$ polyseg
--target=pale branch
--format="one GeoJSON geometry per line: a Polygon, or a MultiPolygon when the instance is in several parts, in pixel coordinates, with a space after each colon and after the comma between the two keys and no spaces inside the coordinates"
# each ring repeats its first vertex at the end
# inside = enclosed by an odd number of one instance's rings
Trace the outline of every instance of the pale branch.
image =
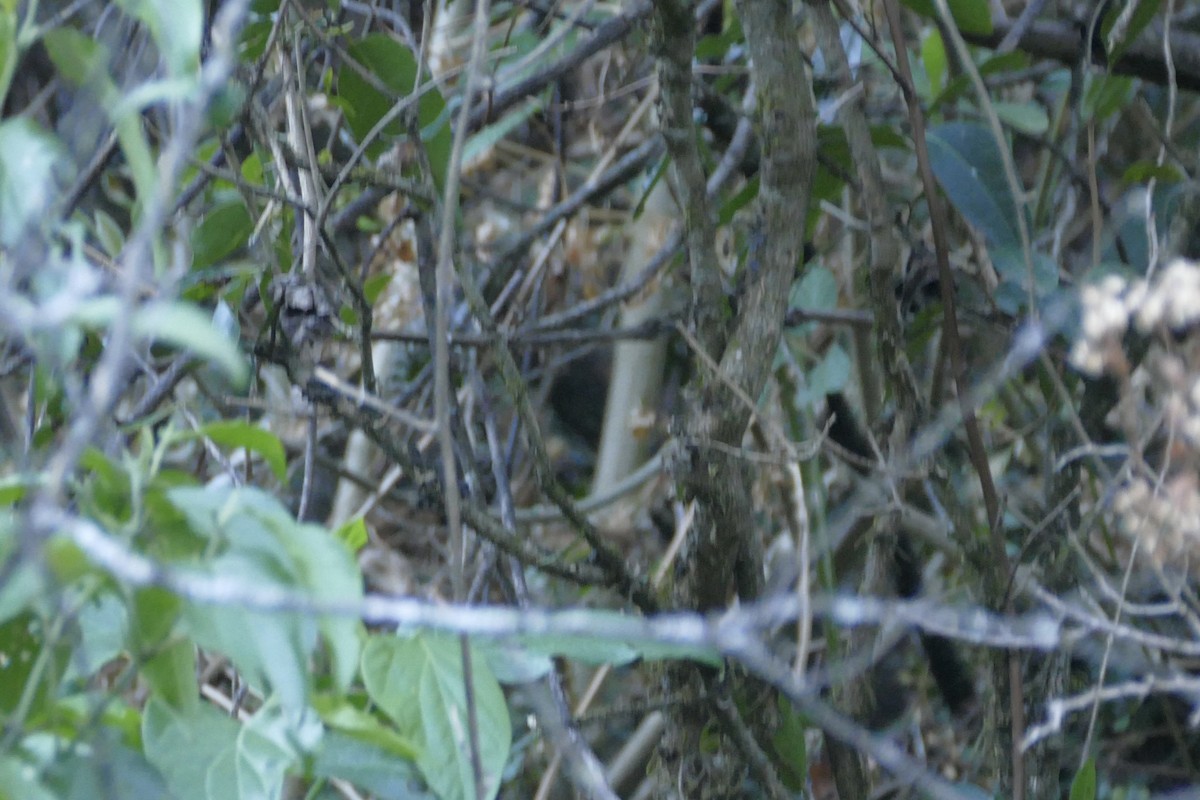
{"type": "MultiPolygon", "coordinates": [[[[706,658],[721,654],[735,657],[752,642],[762,643],[778,626],[793,622],[803,610],[801,601],[790,593],[712,613],[667,612],[644,616],[587,609],[550,610],[489,605],[453,604],[374,594],[338,601],[315,600],[303,591],[162,564],[135,551],[90,520],[50,509],[36,510],[37,523],[66,534],[95,565],[131,587],[162,587],[192,602],[253,611],[357,618],[368,623],[498,638],[528,636],[576,636],[616,642],[665,645],[706,658]]],[[[946,608],[926,600],[909,601],[853,596],[815,596],[809,605],[813,614],[844,626],[901,624],[985,646],[1009,649],[1052,650],[1062,642],[1060,624],[1054,616],[1040,612],[1004,617],[977,607],[946,608]]]]}

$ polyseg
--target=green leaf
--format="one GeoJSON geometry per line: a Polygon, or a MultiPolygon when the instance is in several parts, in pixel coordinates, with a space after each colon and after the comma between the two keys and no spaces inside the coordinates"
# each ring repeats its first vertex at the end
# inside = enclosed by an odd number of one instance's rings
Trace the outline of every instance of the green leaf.
{"type": "Polygon", "coordinates": [[[363,516],[356,516],[339,526],[334,533],[335,537],[352,553],[356,553],[367,544],[369,537],[363,516]]]}
{"type": "Polygon", "coordinates": [[[1123,56],[1130,45],[1136,40],[1162,8],[1162,0],[1126,0],[1126,2],[1110,4],[1101,26],[1101,33],[1106,44],[1109,64],[1117,63],[1123,56]],[[1136,7],[1124,31],[1120,42],[1111,41],[1113,29],[1118,18],[1122,16],[1130,3],[1136,3],[1136,7]]]}
{"type": "Polygon", "coordinates": [[[41,719],[50,712],[62,688],[63,676],[72,659],[72,642],[64,637],[47,640],[45,616],[31,611],[25,611],[0,625],[0,702],[0,718],[10,725],[30,720],[41,719]],[[16,719],[10,715],[19,707],[25,716],[16,719]]]}
{"type": "Polygon", "coordinates": [[[851,359],[844,349],[836,342],[831,345],[820,363],[809,372],[808,379],[809,390],[814,396],[819,397],[840,391],[844,388],[848,380],[851,368],[851,359]]]}
{"type": "MultiPolygon", "coordinates": [[[[1007,313],[1017,313],[1027,306],[1030,293],[1029,271],[1020,248],[1009,246],[989,249],[994,268],[1001,279],[1001,284],[996,293],[996,301],[1001,310],[1007,313]]],[[[1037,298],[1043,298],[1056,289],[1059,283],[1059,274],[1057,265],[1049,256],[1036,252],[1032,254],[1033,264],[1033,295],[1037,298]]]]}
{"type": "Polygon", "coordinates": [[[1082,103],[1082,115],[1085,120],[1103,121],[1125,108],[1133,98],[1136,92],[1136,84],[1133,78],[1107,73],[1096,74],[1089,71],[1085,78],[1085,88],[1082,103]]]}
{"type": "MultiPolygon", "coordinates": [[[[315,640],[315,630],[311,621],[296,613],[269,613],[228,605],[209,605],[186,602],[183,613],[184,629],[201,646],[227,655],[250,685],[266,694],[269,686],[288,707],[302,707],[306,702],[311,677],[308,670],[308,653],[315,640]]],[[[284,566],[273,562],[264,554],[238,549],[215,559],[200,573],[213,580],[229,581],[238,585],[272,590],[300,588],[290,579],[284,566]]]]}
{"type": "Polygon", "coordinates": [[[52,198],[55,182],[55,171],[61,159],[61,149],[57,140],[45,132],[29,119],[23,116],[0,122],[0,245],[11,247],[17,243],[27,226],[36,224],[42,220],[52,198]]]}
{"type": "Polygon", "coordinates": [[[39,779],[39,770],[29,763],[9,755],[0,755],[0,800],[60,800],[59,796],[45,788],[39,779]]]}
{"type": "Polygon", "coordinates": [[[0,12],[0,107],[2,107],[7,97],[13,75],[20,53],[16,35],[17,24],[16,15],[12,9],[5,9],[0,12]]]}
{"type": "Polygon", "coordinates": [[[199,690],[195,667],[195,644],[181,636],[166,644],[179,619],[182,605],[177,596],[163,589],[151,587],[135,591],[131,599],[131,614],[134,622],[129,627],[129,649],[136,656],[151,655],[142,666],[141,674],[155,692],[157,697],[179,711],[190,712],[199,702],[199,690]]]}
{"type": "Polygon", "coordinates": [[[282,708],[272,698],[241,727],[234,747],[224,752],[210,775],[209,792],[214,799],[227,797],[275,799],[280,797],[287,772],[318,746],[324,730],[316,716],[306,709],[295,712],[282,708]],[[220,769],[228,764],[230,769],[220,769]],[[216,775],[218,769],[224,774],[216,775]]]}
{"type": "Polygon", "coordinates": [[[783,779],[788,788],[797,791],[803,789],[809,770],[809,766],[807,758],[806,727],[803,716],[796,711],[789,700],[780,693],[778,700],[779,725],[773,737],[772,742],[783,779]]]}
{"type": "Polygon", "coordinates": [[[871,128],[871,141],[879,148],[887,148],[905,150],[909,149],[909,142],[894,126],[888,125],[878,125],[871,128]]]}
{"type": "Polygon", "coordinates": [[[985,36],[991,34],[993,29],[990,5],[986,0],[948,0],[948,5],[957,26],[964,33],[985,36]]]}
{"type": "Polygon", "coordinates": [[[469,137],[465,145],[463,153],[463,164],[469,165],[489,152],[493,147],[543,108],[545,102],[539,97],[532,97],[505,114],[501,119],[469,137]]]}
{"type": "Polygon", "coordinates": [[[434,796],[424,789],[416,766],[407,760],[399,759],[391,751],[370,744],[337,730],[329,730],[325,734],[310,767],[313,778],[342,778],[371,793],[380,800],[436,800],[434,796]]]}
{"type": "MultiPolygon", "coordinates": [[[[361,601],[363,589],[362,576],[349,549],[322,527],[310,524],[299,524],[289,521],[289,525],[279,531],[285,547],[293,560],[301,582],[311,597],[319,603],[355,606],[361,601]]],[[[332,678],[336,687],[345,690],[357,675],[364,629],[357,619],[341,615],[320,617],[317,624],[331,659],[332,678]]]]}
{"type": "Polygon", "coordinates": [[[179,712],[190,713],[199,703],[200,689],[196,676],[196,646],[190,639],[179,638],[160,647],[142,666],[141,675],[160,700],[179,712]]]}
{"type": "Polygon", "coordinates": [[[219,446],[227,448],[243,448],[261,455],[281,483],[287,480],[286,452],[278,437],[269,431],[255,424],[242,420],[220,420],[205,425],[193,432],[179,433],[180,439],[207,438],[219,446]]]}
{"type": "MultiPolygon", "coordinates": [[[[959,30],[965,33],[985,36],[991,33],[993,28],[988,0],[948,0],[948,7],[959,30]]],[[[917,13],[930,19],[937,19],[938,17],[934,0],[902,0],[903,4],[917,13]]]]}
{"type": "MultiPolygon", "coordinates": [[[[142,735],[144,751],[147,758],[158,770],[178,800],[217,800],[207,791],[208,778],[213,766],[232,745],[238,736],[240,727],[236,721],[206,704],[198,704],[185,712],[172,708],[153,696],[146,706],[143,716],[142,735]]],[[[240,797],[236,793],[228,797],[240,797]]]]}
{"type": "Polygon", "coordinates": [[[222,261],[246,246],[254,227],[254,223],[242,200],[231,200],[208,211],[191,234],[192,269],[205,269],[222,261]]]}
{"type": "MultiPolygon", "coordinates": [[[[418,764],[428,784],[444,800],[467,800],[476,796],[466,723],[467,716],[460,638],[443,634],[422,632],[407,636],[375,636],[368,642],[362,657],[362,678],[372,700],[397,723],[399,729],[422,748],[418,764]]],[[[476,655],[472,660],[473,687],[481,762],[485,784],[481,797],[496,797],[511,745],[511,724],[503,695],[485,660],[476,655]]]]}
{"type": "Polygon", "coordinates": [[[373,305],[383,291],[390,283],[394,276],[389,273],[381,273],[371,277],[364,281],[363,292],[364,297],[368,305],[373,305]]]}
{"type": "Polygon", "coordinates": [[[109,257],[114,259],[120,254],[125,242],[124,233],[114,219],[102,209],[96,209],[94,213],[94,228],[98,239],[105,252],[109,257]]]}
{"type": "MultiPolygon", "coordinates": [[[[208,317],[195,306],[184,302],[156,302],[139,307],[134,313],[132,324],[134,333],[139,336],[163,342],[188,351],[219,366],[237,387],[244,387],[249,377],[248,366],[236,344],[219,332],[208,317]]],[[[78,304],[70,321],[84,326],[97,328],[109,326],[118,314],[124,313],[119,299],[111,295],[105,295],[78,304]]]]}
{"type": "Polygon", "coordinates": [[[538,680],[548,674],[554,667],[553,657],[543,652],[535,652],[514,642],[490,640],[481,640],[473,645],[473,651],[486,659],[493,673],[499,682],[506,685],[518,685],[538,680]]]}
{"type": "Polygon", "coordinates": [[[193,305],[179,302],[159,302],[143,306],[136,311],[133,320],[133,326],[136,333],[190,351],[194,354],[219,366],[237,388],[244,387],[249,379],[249,368],[236,343],[219,333],[214,327],[210,318],[193,305]]]}
{"type": "Polygon", "coordinates": [[[27,493],[29,489],[35,488],[44,483],[44,476],[41,472],[33,474],[16,474],[0,477],[0,507],[10,507],[22,499],[27,493]]]}
{"type": "Polygon", "coordinates": [[[1158,165],[1154,161],[1144,160],[1139,160],[1128,166],[1122,176],[1122,182],[1133,184],[1145,184],[1152,180],[1167,183],[1177,183],[1183,180],[1183,175],[1175,165],[1168,164],[1158,165]]]}
{"type": "Polygon", "coordinates": [[[1049,128],[1049,118],[1044,108],[1039,104],[1032,102],[1024,103],[994,102],[993,106],[999,119],[1019,132],[1033,136],[1043,135],[1049,128]]]}
{"type": "Polygon", "coordinates": [[[98,671],[107,663],[122,653],[128,636],[129,616],[125,604],[112,593],[106,592],[94,597],[79,610],[79,625],[81,636],[69,666],[68,681],[78,678],[87,679],[98,671]]]}
{"type": "Polygon", "coordinates": [[[48,54],[61,75],[71,84],[77,87],[88,85],[95,86],[103,92],[113,88],[107,74],[109,55],[107,50],[102,44],[73,28],[57,28],[47,32],[42,39],[48,54]]]}
{"type": "Polygon", "coordinates": [[[931,28],[921,44],[921,62],[925,69],[929,81],[931,96],[936,97],[944,89],[947,64],[945,48],[939,31],[935,28],[931,28]]]}
{"type": "Polygon", "coordinates": [[[320,696],[313,699],[313,705],[326,725],[333,729],[341,731],[357,740],[369,743],[405,760],[416,763],[419,755],[419,748],[406,738],[386,726],[375,716],[345,701],[326,696],[320,696]]]}
{"type": "MultiPolygon", "coordinates": [[[[371,34],[351,45],[348,50],[351,57],[393,92],[391,97],[372,85],[354,68],[343,65],[338,76],[337,99],[346,113],[347,122],[357,141],[362,142],[370,131],[401,98],[409,96],[416,88],[417,64],[412,52],[398,41],[384,34],[371,34]]],[[[435,182],[440,186],[444,178],[449,158],[451,139],[446,103],[439,91],[430,88],[417,102],[417,119],[433,170],[435,182]]],[[[403,113],[387,124],[380,136],[367,146],[367,155],[373,158],[382,153],[394,138],[405,134],[403,113]]]]}
{"type": "MultiPolygon", "coordinates": [[[[17,563],[5,582],[0,583],[0,624],[5,624],[14,617],[29,608],[44,592],[45,572],[37,563],[17,563]]],[[[17,543],[13,514],[9,509],[0,511],[0,563],[6,564],[10,563],[17,543]]],[[[3,681],[4,670],[8,668],[0,662],[0,681],[3,681]]],[[[0,693],[0,708],[5,704],[4,696],[0,693]]]]}
{"type": "MultiPolygon", "coordinates": [[[[224,552],[204,567],[209,574],[244,585],[304,593],[316,603],[352,607],[362,599],[362,578],[349,550],[321,526],[298,523],[277,500],[259,489],[209,489],[177,488],[167,493],[196,534],[210,539],[224,552]]],[[[328,649],[334,683],[344,689],[356,675],[359,660],[361,624],[348,616],[315,617],[309,614],[256,612],[238,608],[189,604],[185,613],[188,629],[199,643],[229,655],[254,683],[270,682],[289,707],[303,705],[309,686],[307,661],[319,631],[328,649]]]]}
{"type": "Polygon", "coordinates": [[[986,236],[991,246],[1021,246],[1015,222],[1016,207],[1008,188],[1002,159],[994,138],[988,129],[976,123],[955,122],[936,126],[928,131],[927,139],[932,168],[945,193],[958,212],[986,236]]]}
{"type": "MultiPolygon", "coordinates": [[[[120,724],[126,726],[131,723],[135,726],[132,734],[118,737],[118,730],[97,729],[75,748],[65,748],[45,769],[43,783],[55,790],[60,800],[93,800],[97,798],[165,798],[170,796],[167,786],[157,771],[141,753],[140,733],[141,715],[132,709],[126,709],[129,721],[120,724]]],[[[63,710],[64,716],[80,729],[92,724],[97,699],[78,697],[74,709],[63,710]]],[[[105,708],[103,718],[106,725],[112,725],[111,708],[105,708]]]]}
{"type": "Polygon", "coordinates": [[[203,11],[200,0],[117,0],[117,4],[146,25],[154,39],[171,75],[176,76],[192,74],[198,70],[200,50],[204,26],[203,11]]]}
{"type": "Polygon", "coordinates": [[[1072,779],[1069,795],[1070,800],[1095,800],[1097,789],[1096,759],[1092,757],[1085,762],[1072,779]]]}
{"type": "Polygon", "coordinates": [[[821,266],[810,266],[800,281],[794,285],[789,300],[789,309],[799,309],[827,311],[836,309],[838,301],[838,291],[837,282],[831,271],[821,266]]]}

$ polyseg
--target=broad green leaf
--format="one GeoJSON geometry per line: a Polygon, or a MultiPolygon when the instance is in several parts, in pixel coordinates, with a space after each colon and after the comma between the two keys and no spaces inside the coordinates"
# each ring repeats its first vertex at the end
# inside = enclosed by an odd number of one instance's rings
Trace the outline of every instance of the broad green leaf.
{"type": "Polygon", "coordinates": [[[506,685],[518,685],[538,680],[548,674],[555,667],[552,656],[544,652],[535,652],[515,642],[488,640],[482,640],[473,644],[473,650],[488,661],[489,666],[499,682],[506,685]]]}
{"type": "MultiPolygon", "coordinates": [[[[347,65],[339,69],[337,99],[346,114],[347,122],[356,139],[361,143],[370,131],[401,98],[408,97],[414,91],[417,72],[416,60],[410,50],[398,41],[384,34],[371,34],[351,45],[348,50],[350,56],[392,91],[391,97],[382,92],[365,79],[356,69],[347,65]]],[[[429,89],[417,102],[417,119],[433,170],[435,182],[441,185],[448,164],[451,139],[446,103],[437,89],[429,89]]],[[[385,127],[381,135],[368,145],[367,154],[371,157],[378,157],[395,137],[404,135],[404,117],[401,113],[385,127]]]]}
{"type": "MultiPolygon", "coordinates": [[[[135,729],[133,737],[118,737],[116,730],[92,729],[85,744],[66,749],[46,766],[43,783],[54,790],[60,800],[96,800],[100,798],[169,798],[169,790],[159,773],[140,752],[140,736],[135,729]]],[[[91,725],[96,703],[96,699],[80,697],[78,709],[70,715],[77,726],[91,725]]],[[[140,714],[128,708],[136,727],[140,729],[140,714]]],[[[104,720],[107,724],[111,717],[105,708],[104,720]]]]}
{"type": "Polygon", "coordinates": [[[286,482],[286,451],[277,436],[264,428],[243,420],[230,419],[209,423],[193,432],[180,434],[180,439],[195,438],[207,438],[219,446],[227,448],[244,448],[261,456],[281,482],[286,482]]]}
{"type": "Polygon", "coordinates": [[[838,291],[837,282],[830,270],[821,266],[810,266],[798,283],[794,285],[789,300],[789,309],[802,309],[828,311],[836,309],[838,301],[838,291]]]}
{"type": "Polygon", "coordinates": [[[190,713],[199,703],[200,689],[196,677],[196,646],[191,640],[181,637],[156,649],[153,656],[145,661],[140,672],[141,676],[155,693],[157,698],[179,712],[190,713]]]}
{"type": "Polygon", "coordinates": [[[980,35],[989,35],[993,29],[990,5],[987,0],[948,0],[948,4],[958,29],[965,33],[980,35]]]}
{"type": "Polygon", "coordinates": [[[54,535],[46,544],[44,552],[44,560],[56,579],[61,583],[69,583],[93,571],[92,567],[87,555],[80,549],[76,543],[64,535],[54,535]]]}
{"type": "Polygon", "coordinates": [[[313,699],[313,705],[327,726],[363,742],[367,742],[407,761],[417,762],[419,754],[419,748],[406,738],[382,723],[376,716],[345,701],[326,696],[320,696],[313,699]]]}
{"type": "Polygon", "coordinates": [[[114,219],[102,209],[96,209],[94,213],[94,228],[97,237],[106,254],[111,258],[115,259],[120,253],[125,243],[124,233],[114,219]]]}
{"type": "Polygon", "coordinates": [[[189,351],[221,368],[236,387],[244,387],[249,377],[249,368],[236,343],[215,330],[210,318],[192,304],[177,302],[160,302],[143,306],[136,311],[133,320],[134,330],[140,335],[170,344],[189,351]]]}
{"type": "MultiPolygon", "coordinates": [[[[246,586],[292,591],[320,604],[355,607],[362,597],[362,577],[349,550],[329,532],[316,525],[298,523],[276,499],[258,489],[213,489],[177,488],[167,493],[196,534],[211,539],[224,552],[205,567],[207,572],[246,586]]],[[[350,616],[318,617],[310,614],[257,612],[231,607],[189,605],[185,616],[189,629],[200,643],[226,653],[245,670],[252,681],[269,681],[289,707],[304,703],[309,683],[306,663],[319,631],[327,645],[336,686],[346,688],[356,673],[359,660],[361,624],[350,616]]]]}
{"type": "Polygon", "coordinates": [[[842,347],[835,342],[831,345],[820,363],[808,373],[808,388],[814,396],[819,397],[840,391],[844,388],[848,380],[852,365],[850,357],[842,347]]]}
{"type": "MultiPolygon", "coordinates": [[[[44,571],[37,563],[18,563],[13,566],[12,571],[5,582],[0,583],[0,624],[5,624],[15,616],[24,611],[42,594],[45,577],[44,571]]],[[[0,513],[0,564],[8,564],[13,556],[13,551],[17,544],[14,515],[10,509],[2,509],[0,513]]],[[[2,680],[4,665],[0,662],[0,680],[2,680]]],[[[5,702],[0,696],[0,706],[5,702]]]]}
{"type": "Polygon", "coordinates": [[[364,281],[363,290],[363,294],[365,299],[369,305],[373,305],[383,291],[390,283],[394,275],[387,273],[381,273],[371,277],[364,281]]]}
{"type": "Polygon", "coordinates": [[[42,39],[48,54],[62,76],[71,84],[78,87],[88,85],[96,87],[102,92],[106,93],[113,88],[107,74],[109,55],[107,49],[94,39],[73,28],[57,28],[47,32],[42,39]]]}
{"type": "Polygon", "coordinates": [[[921,45],[921,62],[924,67],[929,83],[931,96],[936,97],[944,90],[947,64],[946,53],[940,32],[931,26],[921,45]]]}
{"type": "Polygon", "coordinates": [[[55,186],[55,171],[59,165],[62,151],[58,141],[26,117],[22,116],[0,122],[0,246],[13,246],[18,242],[26,227],[40,223],[53,197],[55,186]]]}
{"type": "Polygon", "coordinates": [[[214,799],[227,797],[275,799],[280,797],[286,773],[319,744],[323,729],[316,715],[307,709],[291,712],[271,700],[240,727],[234,749],[226,752],[209,773],[209,793],[214,799]],[[236,794],[229,794],[229,786],[236,786],[236,794]],[[225,763],[233,768],[222,774],[225,763]]]}
{"type": "Polygon", "coordinates": [[[540,97],[532,97],[504,115],[499,121],[486,126],[467,140],[463,153],[463,164],[469,165],[485,155],[498,143],[510,133],[525,123],[528,119],[541,110],[544,104],[540,97]]]}
{"type": "Polygon", "coordinates": [[[235,252],[245,247],[255,225],[241,199],[234,199],[219,205],[207,212],[191,234],[192,269],[205,269],[226,259],[235,252]]]}
{"type": "Polygon", "coordinates": [[[177,800],[217,800],[207,792],[208,773],[224,752],[232,748],[240,727],[236,721],[207,704],[198,704],[185,712],[174,709],[153,696],[147,704],[143,716],[142,737],[145,756],[159,771],[177,800]]]}
{"type": "Polygon", "coordinates": [[[1103,121],[1125,108],[1135,95],[1137,84],[1133,78],[1107,73],[1093,73],[1089,71],[1085,78],[1085,88],[1082,103],[1082,115],[1085,120],[1103,121]]]}
{"type": "Polygon", "coordinates": [[[128,636],[129,619],[126,605],[111,593],[105,592],[95,597],[79,610],[79,624],[81,639],[76,643],[69,667],[68,680],[79,678],[88,679],[107,663],[122,653],[128,636]]]}
{"type": "MultiPolygon", "coordinates": [[[[277,531],[291,557],[301,583],[316,602],[332,605],[356,606],[362,599],[362,576],[349,549],[325,528],[311,524],[299,524],[290,520],[277,531]]],[[[345,690],[357,675],[362,642],[362,626],[357,619],[344,615],[319,617],[317,625],[330,654],[333,681],[339,689],[345,690]]]]}
{"type": "Polygon", "coordinates": [[[39,770],[32,765],[14,756],[8,755],[0,755],[0,800],[62,800],[59,796],[45,788],[40,780],[39,770]]]}
{"type": "MultiPolygon", "coordinates": [[[[189,351],[221,368],[237,387],[243,387],[249,379],[249,368],[236,343],[218,332],[209,318],[193,304],[182,302],[155,302],[137,308],[132,319],[133,330],[136,335],[168,344],[189,351]]],[[[123,312],[119,299],[111,295],[105,295],[77,304],[71,321],[86,327],[107,327],[123,312]]]]}
{"type": "Polygon", "coordinates": [[[878,125],[872,127],[870,132],[872,141],[878,148],[886,148],[907,150],[909,147],[909,140],[898,131],[895,126],[889,125],[878,125]]]}
{"type": "Polygon", "coordinates": [[[994,102],[993,107],[1000,120],[1020,132],[1033,136],[1043,135],[1049,128],[1049,119],[1045,110],[1041,105],[1032,102],[1026,103],[994,102]]]}
{"type": "Polygon", "coordinates": [[[1163,0],[1126,0],[1126,2],[1110,4],[1101,25],[1101,34],[1106,44],[1109,64],[1115,63],[1121,59],[1130,45],[1135,42],[1161,9],[1163,0]],[[1123,32],[1123,36],[1119,42],[1112,41],[1112,32],[1118,18],[1124,15],[1126,8],[1131,3],[1136,3],[1136,7],[1123,32]]]}
{"type": "MultiPolygon", "coordinates": [[[[988,0],[947,0],[947,4],[958,29],[964,33],[987,35],[991,33],[993,28],[988,0]]],[[[930,19],[937,19],[938,17],[934,0],[902,0],[903,4],[917,13],[930,19]]]]}
{"type": "Polygon", "coordinates": [[[780,694],[778,698],[778,712],[779,724],[772,741],[782,778],[789,789],[796,791],[803,789],[809,770],[807,757],[806,726],[802,715],[797,712],[787,698],[780,694]]]}
{"type": "MultiPolygon", "coordinates": [[[[407,636],[374,636],[363,651],[362,676],[371,699],[422,749],[418,764],[428,784],[444,800],[466,800],[476,798],[467,727],[467,715],[460,639],[449,635],[422,632],[407,636]]],[[[511,744],[511,725],[503,693],[483,658],[476,655],[472,659],[473,687],[481,762],[484,778],[483,797],[492,798],[497,794],[511,744]]]]}
{"type": "MultiPolygon", "coordinates": [[[[1007,313],[1017,313],[1027,306],[1030,293],[1029,271],[1020,248],[1008,246],[989,249],[993,265],[1002,282],[995,295],[997,305],[1007,313]]],[[[1043,298],[1058,287],[1059,280],[1058,267],[1054,261],[1045,254],[1036,252],[1032,254],[1033,264],[1033,295],[1037,298],[1043,298]]]]}
{"type": "Polygon", "coordinates": [[[34,474],[17,474],[0,477],[0,507],[11,506],[23,498],[30,489],[36,488],[44,482],[44,475],[40,473],[34,474]]]}
{"type": "Polygon", "coordinates": [[[71,659],[71,642],[61,638],[47,643],[44,623],[41,615],[26,611],[0,625],[0,687],[0,718],[7,718],[24,700],[23,695],[28,693],[28,705],[25,709],[26,719],[38,717],[51,707],[58,694],[62,677],[71,659]]]}
{"type": "MultiPolygon", "coordinates": [[[[310,619],[296,613],[270,613],[249,610],[233,605],[214,605],[186,602],[183,611],[184,630],[201,646],[227,655],[250,685],[264,693],[275,692],[287,707],[302,707],[306,702],[311,679],[308,667],[308,655],[315,643],[315,627],[310,619]]],[[[266,590],[299,589],[282,565],[272,563],[260,553],[236,549],[215,559],[199,574],[247,587],[256,587],[266,590]]]]}
{"type": "Polygon", "coordinates": [[[54,710],[56,718],[67,721],[75,725],[93,724],[93,716],[99,711],[101,723],[113,732],[118,734],[122,743],[141,749],[141,729],[142,715],[140,710],[129,704],[125,699],[117,697],[106,698],[102,708],[97,709],[96,694],[80,693],[61,698],[55,703],[54,710]]]}
{"type": "Polygon", "coordinates": [[[334,533],[335,537],[344,544],[350,552],[356,553],[367,544],[369,537],[365,522],[362,516],[356,516],[339,526],[334,533]]]}
{"type": "Polygon", "coordinates": [[[131,600],[131,615],[134,623],[129,627],[129,649],[135,657],[150,656],[142,666],[141,674],[160,699],[179,711],[188,712],[199,702],[199,688],[195,672],[195,644],[181,636],[166,644],[179,619],[182,605],[177,595],[156,587],[149,587],[134,591],[131,600]]]}
{"type": "Polygon", "coordinates": [[[13,9],[2,9],[0,13],[0,107],[4,104],[19,55],[19,48],[16,36],[17,20],[13,9]]]}
{"type": "Polygon", "coordinates": [[[434,795],[424,789],[416,765],[388,750],[368,743],[334,729],[326,732],[310,766],[313,778],[342,778],[371,793],[380,800],[435,800],[434,795]]]}
{"type": "Polygon", "coordinates": [[[1095,757],[1091,757],[1085,762],[1072,779],[1069,796],[1070,800],[1095,800],[1097,789],[1097,778],[1095,757]]]}
{"type": "Polygon", "coordinates": [[[171,75],[177,76],[195,73],[198,69],[204,22],[200,0],[117,0],[117,5],[143,22],[150,31],[167,66],[171,75]]]}
{"type": "Polygon", "coordinates": [[[984,59],[978,68],[981,76],[1006,73],[1024,69],[1030,67],[1031,59],[1029,55],[1018,50],[991,56],[984,59]]]}
{"type": "Polygon", "coordinates": [[[1177,183],[1183,180],[1183,175],[1178,168],[1170,164],[1164,164],[1160,166],[1149,160],[1142,160],[1135,162],[1126,168],[1121,180],[1126,183],[1144,184],[1152,180],[1168,183],[1177,183]]]}
{"type": "Polygon", "coordinates": [[[1016,209],[1005,177],[1003,163],[994,138],[988,129],[976,123],[955,122],[936,126],[928,131],[927,139],[932,168],[939,183],[958,212],[987,237],[990,246],[1020,246],[1020,241],[1015,222],[1016,209]]]}

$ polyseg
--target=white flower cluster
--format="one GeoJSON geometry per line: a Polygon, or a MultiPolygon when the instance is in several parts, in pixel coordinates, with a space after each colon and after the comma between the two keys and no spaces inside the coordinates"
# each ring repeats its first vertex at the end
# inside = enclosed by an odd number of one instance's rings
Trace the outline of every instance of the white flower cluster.
{"type": "Polygon", "coordinates": [[[1168,479],[1157,488],[1146,478],[1134,479],[1118,491],[1114,499],[1114,509],[1121,531],[1131,539],[1139,541],[1140,548],[1162,567],[1182,570],[1190,566],[1200,566],[1200,497],[1194,473],[1183,473],[1168,479]]]}
{"type": "Polygon", "coordinates": [[[1082,372],[1095,376],[1106,374],[1121,378],[1123,414],[1114,409],[1111,419],[1124,426],[1127,441],[1160,453],[1146,458],[1151,472],[1138,471],[1115,494],[1113,508],[1121,530],[1162,566],[1181,566],[1189,562],[1200,568],[1200,414],[1200,264],[1177,259],[1149,280],[1130,281],[1115,275],[1082,289],[1081,335],[1070,353],[1071,363],[1082,372]],[[1124,350],[1124,339],[1131,326],[1144,338],[1144,349],[1139,343],[1136,356],[1124,350]]]}
{"type": "Polygon", "coordinates": [[[1070,358],[1073,365],[1084,373],[1095,376],[1111,371],[1125,359],[1121,350],[1121,340],[1132,322],[1141,333],[1148,334],[1158,331],[1176,331],[1200,322],[1200,264],[1177,259],[1158,272],[1153,281],[1141,280],[1130,282],[1120,276],[1110,275],[1098,283],[1084,287],[1081,293],[1082,315],[1081,335],[1072,349],[1070,358]]]}

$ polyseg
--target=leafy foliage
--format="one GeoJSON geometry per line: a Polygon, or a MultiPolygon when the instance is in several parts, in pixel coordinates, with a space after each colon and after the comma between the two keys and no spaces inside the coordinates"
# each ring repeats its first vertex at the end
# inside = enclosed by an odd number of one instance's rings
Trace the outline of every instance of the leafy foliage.
{"type": "Polygon", "coordinates": [[[120,0],[120,3],[0,2],[0,798],[494,798],[552,792],[560,755],[581,794],[668,796],[689,777],[712,797],[819,795],[833,780],[845,798],[875,791],[890,771],[932,796],[1119,797],[1195,783],[1194,564],[1200,494],[1194,58],[1162,62],[1163,46],[1195,55],[1195,13],[1181,4],[1109,2],[1086,19],[1088,46],[1065,3],[997,51],[1016,24],[985,0],[883,0],[877,17],[835,18],[826,3],[804,3],[794,30],[762,30],[760,0],[723,5],[702,20],[690,4],[495,4],[474,29],[461,5],[425,20],[419,3],[120,0]],[[758,48],[768,37],[806,48],[783,99],[815,95],[813,130],[775,131],[782,97],[758,48]],[[964,665],[978,713],[953,716],[943,670],[964,665]],[[584,487],[622,447],[637,455],[616,485],[584,487]],[[604,416],[605,397],[654,387],[629,413],[604,416]],[[801,234],[811,243],[785,252],[765,231],[801,234]],[[730,407],[753,420],[731,434],[717,422],[730,407]],[[920,633],[921,649],[894,646],[898,625],[920,633]],[[970,750],[987,729],[999,744],[970,750]]]}

